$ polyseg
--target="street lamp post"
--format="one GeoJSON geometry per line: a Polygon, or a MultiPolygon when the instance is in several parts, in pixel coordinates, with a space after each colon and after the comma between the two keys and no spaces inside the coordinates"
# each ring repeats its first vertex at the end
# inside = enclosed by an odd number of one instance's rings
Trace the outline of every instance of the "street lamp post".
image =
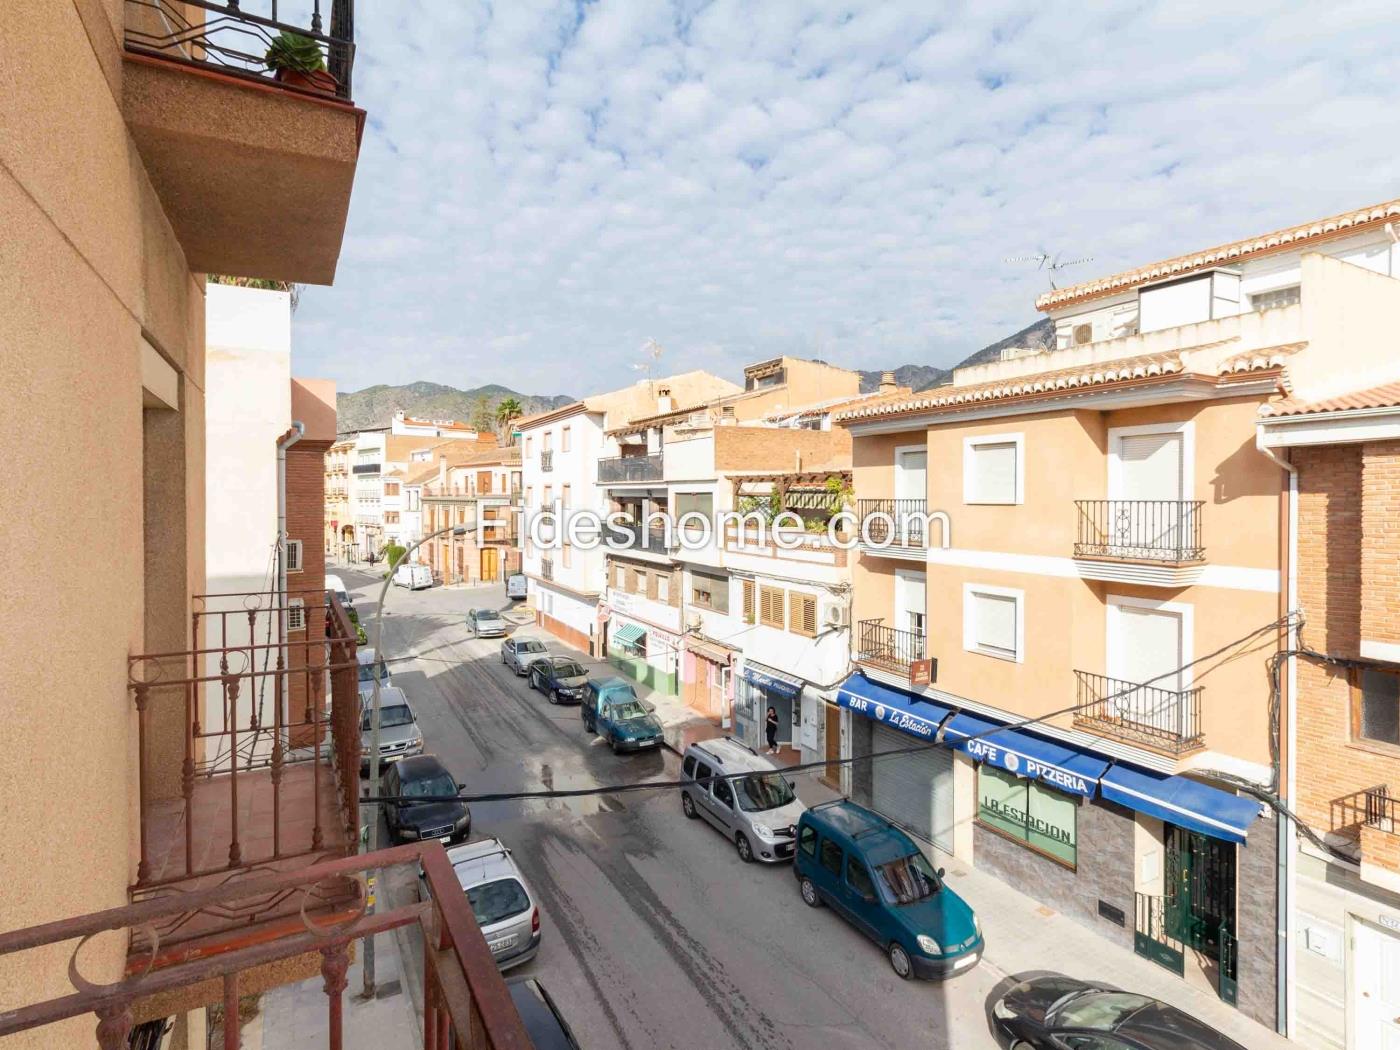
{"type": "MultiPolygon", "coordinates": [[[[385,601],[397,566],[406,563],[410,555],[426,542],[448,533],[454,536],[463,536],[476,530],[477,526],[473,524],[449,526],[434,532],[413,543],[387,571],[378,598],[375,619],[375,664],[371,665],[372,688],[371,735],[368,760],[369,772],[369,785],[373,798],[378,798],[380,791],[381,760],[380,751],[381,711],[381,684],[378,663],[384,661],[382,642],[382,619],[385,601]]],[[[371,999],[375,993],[374,935],[370,934],[364,938],[365,945],[363,969],[363,996],[371,999]]],[[[371,802],[372,819],[369,824],[365,852],[371,853],[377,850],[379,814],[378,802],[371,802]]],[[[379,876],[373,873],[377,897],[379,876]]],[[[368,908],[371,913],[377,905],[377,901],[368,908]]]]}

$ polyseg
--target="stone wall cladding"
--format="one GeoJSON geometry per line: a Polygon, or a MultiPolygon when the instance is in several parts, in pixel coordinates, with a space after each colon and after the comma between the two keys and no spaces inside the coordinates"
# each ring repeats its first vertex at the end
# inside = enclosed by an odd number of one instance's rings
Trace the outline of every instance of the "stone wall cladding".
{"type": "Polygon", "coordinates": [[[1277,975],[1277,861],[1278,825],[1276,819],[1260,819],[1251,827],[1247,846],[1237,847],[1237,871],[1238,1007],[1240,1011],[1271,1030],[1276,1029],[1277,975]]]}

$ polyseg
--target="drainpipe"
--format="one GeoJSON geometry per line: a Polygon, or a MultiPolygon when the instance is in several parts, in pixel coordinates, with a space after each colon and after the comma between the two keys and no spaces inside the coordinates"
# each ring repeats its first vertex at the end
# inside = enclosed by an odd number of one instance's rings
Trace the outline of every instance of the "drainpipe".
{"type": "MultiPolygon", "coordinates": [[[[277,579],[279,634],[279,644],[282,650],[283,666],[289,666],[286,653],[287,639],[286,608],[287,602],[287,576],[286,557],[287,543],[286,452],[301,440],[305,432],[305,425],[300,421],[293,421],[291,428],[276,441],[277,457],[277,579]]],[[[281,712],[284,722],[286,712],[281,712]]]]}
{"type": "MultiPolygon", "coordinates": [[[[1279,907],[1276,1028],[1285,1037],[1292,1031],[1294,1007],[1290,991],[1293,985],[1294,971],[1293,932],[1295,928],[1294,907],[1294,888],[1296,873],[1293,857],[1295,841],[1294,822],[1290,816],[1280,814],[1277,869],[1279,907]]],[[[1297,609],[1298,468],[1263,443],[1263,426],[1256,426],[1256,449],[1286,472],[1288,481],[1286,505],[1282,514],[1284,529],[1284,562],[1283,597],[1290,615],[1297,609]]],[[[1296,656],[1290,652],[1286,663],[1287,729],[1283,777],[1279,795],[1290,808],[1295,789],[1296,763],[1296,656]]],[[[1288,631],[1288,646],[1291,651],[1299,649],[1298,628],[1294,623],[1288,631]]]]}

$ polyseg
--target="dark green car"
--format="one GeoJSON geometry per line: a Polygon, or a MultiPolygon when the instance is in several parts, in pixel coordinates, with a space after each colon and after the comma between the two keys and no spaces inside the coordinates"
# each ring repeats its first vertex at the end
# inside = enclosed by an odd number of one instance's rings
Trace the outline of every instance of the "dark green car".
{"type": "Polygon", "coordinates": [[[663,732],[661,724],[646,705],[636,696],[630,684],[618,677],[612,677],[599,681],[589,681],[585,687],[581,704],[581,716],[585,730],[598,733],[610,746],[614,752],[647,750],[660,747],[663,742],[663,732]]]}

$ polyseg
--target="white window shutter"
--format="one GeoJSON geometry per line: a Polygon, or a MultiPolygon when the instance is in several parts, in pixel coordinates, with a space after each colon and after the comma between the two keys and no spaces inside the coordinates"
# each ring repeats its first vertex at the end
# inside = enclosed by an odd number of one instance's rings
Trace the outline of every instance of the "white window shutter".
{"type": "Polygon", "coordinates": [[[974,502],[982,503],[1011,504],[1016,502],[1018,465],[1017,460],[1017,446],[1015,442],[997,442],[973,446],[972,465],[974,476],[972,489],[974,502]]]}
{"type": "Polygon", "coordinates": [[[979,647],[1007,655],[1015,655],[1017,650],[1017,601],[1012,597],[979,593],[974,596],[974,610],[976,630],[976,640],[979,647]]]}

